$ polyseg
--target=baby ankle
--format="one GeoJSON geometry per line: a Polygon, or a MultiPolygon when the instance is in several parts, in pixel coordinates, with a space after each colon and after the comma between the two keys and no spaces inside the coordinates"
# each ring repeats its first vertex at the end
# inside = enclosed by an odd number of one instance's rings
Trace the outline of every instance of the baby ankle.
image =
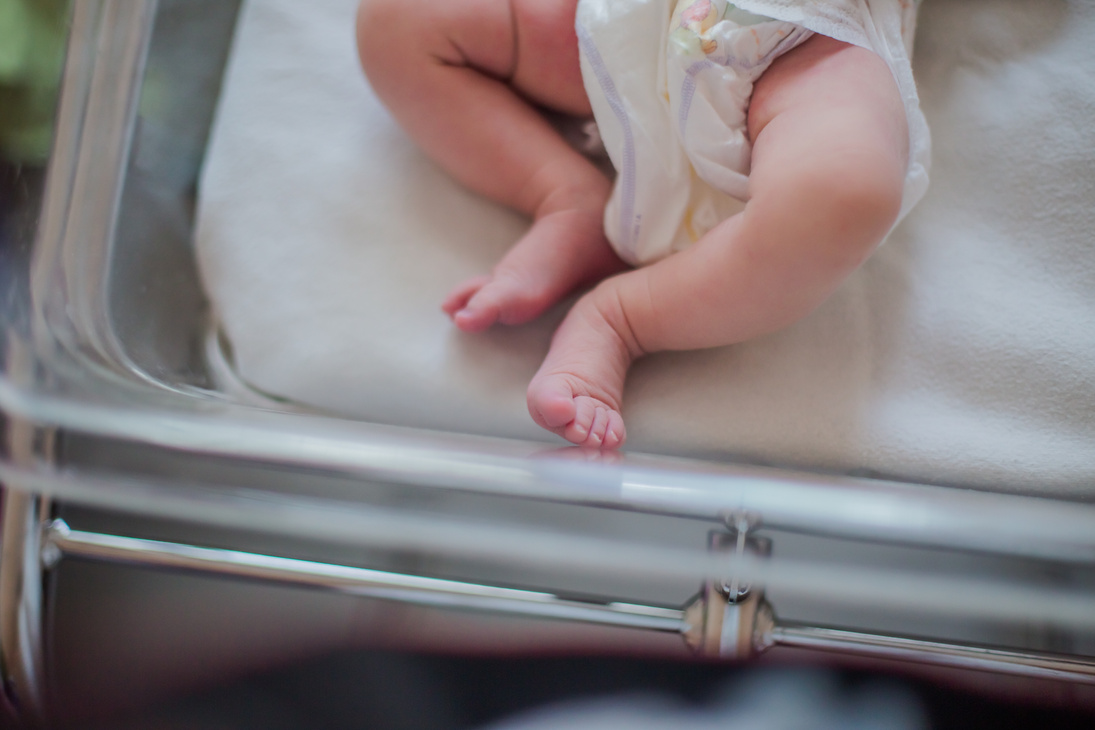
{"type": "Polygon", "coordinates": [[[651,352],[640,342],[618,287],[612,278],[603,282],[583,298],[590,298],[594,309],[606,328],[617,340],[631,362],[651,352]]]}

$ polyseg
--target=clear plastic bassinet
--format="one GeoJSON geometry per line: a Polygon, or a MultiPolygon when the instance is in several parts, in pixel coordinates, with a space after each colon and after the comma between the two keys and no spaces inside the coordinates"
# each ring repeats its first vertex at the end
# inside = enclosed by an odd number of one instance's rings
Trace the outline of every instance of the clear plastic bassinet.
{"type": "MultiPolygon", "coordinates": [[[[39,224],[4,254],[2,410],[6,427],[0,477],[3,483],[3,553],[0,568],[0,643],[7,710],[26,719],[49,715],[52,699],[88,679],[81,666],[79,634],[117,635],[80,622],[88,574],[65,572],[81,561],[119,563],[337,592],[374,607],[355,618],[365,642],[518,650],[561,646],[577,652],[627,650],[667,656],[694,654],[738,660],[799,649],[1082,684],[1095,680],[1095,507],[1081,502],[631,454],[616,460],[596,460],[546,444],[411,429],[303,411],[252,406],[214,388],[201,359],[209,322],[190,250],[194,188],[236,13],[236,3],[207,3],[195,22],[185,2],[78,0],[73,5],[53,150],[44,179],[39,224]],[[186,53],[160,32],[183,14],[198,32],[218,39],[222,53],[168,74],[146,75],[148,56],[186,53]],[[142,126],[140,109],[165,94],[185,101],[190,125],[169,140],[142,126]],[[67,679],[55,687],[60,664],[67,679]]],[[[181,604],[202,614],[223,608],[236,625],[258,620],[275,600],[298,606],[314,599],[300,592],[240,593],[211,580],[181,604]]],[[[153,644],[136,672],[166,672],[153,644]]],[[[342,602],[327,613],[298,610],[304,624],[349,611],[342,602]]],[[[201,645],[202,631],[178,626],[176,643],[201,645]]],[[[272,628],[238,644],[240,652],[271,641],[272,628]]],[[[301,628],[299,645],[323,634],[301,628]]]]}

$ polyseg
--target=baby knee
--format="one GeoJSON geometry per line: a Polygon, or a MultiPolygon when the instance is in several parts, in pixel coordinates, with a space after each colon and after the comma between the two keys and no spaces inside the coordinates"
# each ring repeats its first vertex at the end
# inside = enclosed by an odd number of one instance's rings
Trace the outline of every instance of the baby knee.
{"type": "Polygon", "coordinates": [[[798,215],[804,223],[808,222],[811,234],[821,243],[831,241],[834,247],[848,253],[859,251],[869,253],[885,236],[897,220],[902,204],[904,188],[904,169],[896,162],[867,150],[852,149],[831,155],[820,155],[814,164],[806,164],[783,191],[793,199],[792,209],[798,208],[798,215]]]}
{"type": "Polygon", "coordinates": [[[904,181],[904,172],[880,161],[852,153],[838,156],[820,155],[781,171],[779,183],[757,191],[746,210],[746,219],[755,231],[754,239],[765,253],[785,261],[789,251],[794,258],[803,255],[816,266],[844,275],[859,266],[883,239],[897,220],[902,202],[904,181]]]}
{"type": "Polygon", "coordinates": [[[899,216],[903,199],[905,171],[893,161],[872,157],[864,159],[849,159],[840,164],[823,192],[836,218],[837,229],[848,231],[851,237],[862,241],[863,245],[871,247],[877,245],[893,226],[899,216]]]}

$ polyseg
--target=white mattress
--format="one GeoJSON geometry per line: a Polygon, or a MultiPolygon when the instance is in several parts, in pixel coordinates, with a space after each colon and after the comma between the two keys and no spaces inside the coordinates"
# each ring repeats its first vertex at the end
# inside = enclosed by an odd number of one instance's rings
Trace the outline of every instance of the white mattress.
{"type": "MultiPolygon", "coordinates": [[[[914,65],[935,148],[929,194],[878,253],[816,313],[786,331],[738,346],[699,352],[654,355],[636,364],[628,382],[624,407],[630,450],[766,463],[1021,492],[1095,496],[1095,73],[1095,4],[1082,1],[1030,4],[1023,0],[933,0],[922,8],[914,65]]],[[[466,335],[453,328],[438,306],[452,284],[489,268],[527,225],[520,217],[462,190],[418,151],[375,100],[356,65],[352,23],[355,0],[250,0],[243,10],[201,185],[197,247],[204,283],[231,355],[221,373],[225,385],[362,420],[560,442],[534,425],[525,411],[525,386],[537,367],[562,309],[531,325],[466,335]]]]}

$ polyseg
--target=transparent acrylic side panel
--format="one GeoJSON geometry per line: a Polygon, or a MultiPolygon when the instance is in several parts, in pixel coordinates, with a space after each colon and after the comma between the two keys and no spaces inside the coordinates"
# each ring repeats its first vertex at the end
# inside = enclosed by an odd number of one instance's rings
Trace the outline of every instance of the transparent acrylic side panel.
{"type": "Polygon", "coordinates": [[[192,242],[197,184],[241,0],[159,0],[141,87],[132,147],[125,178],[109,272],[109,316],[115,335],[133,364],[157,380],[173,384],[207,385],[200,353],[206,307],[194,261],[192,242]]]}
{"type": "Polygon", "coordinates": [[[0,46],[4,47],[3,60],[0,64],[0,321],[4,328],[26,338],[29,330],[29,266],[44,190],[45,172],[53,137],[56,110],[67,36],[68,10],[64,0],[50,0],[38,3],[35,12],[28,12],[6,20],[0,31],[0,46]]]}
{"type": "MultiPolygon", "coordinates": [[[[10,58],[0,65],[0,145],[5,146],[0,178],[4,297],[0,319],[4,332],[4,370],[9,383],[25,392],[80,391],[110,401],[111,381],[152,390],[186,390],[189,397],[207,398],[202,363],[197,354],[205,306],[190,247],[197,180],[240,2],[204,0],[85,0],[77,3],[31,3],[26,17],[43,26],[44,8],[57,6],[56,20],[48,36],[56,52],[51,75],[9,73],[10,58]],[[34,136],[16,125],[29,115],[21,106],[34,107],[34,136]]],[[[35,45],[24,54],[36,60],[50,45],[32,34],[35,45]]]]}

